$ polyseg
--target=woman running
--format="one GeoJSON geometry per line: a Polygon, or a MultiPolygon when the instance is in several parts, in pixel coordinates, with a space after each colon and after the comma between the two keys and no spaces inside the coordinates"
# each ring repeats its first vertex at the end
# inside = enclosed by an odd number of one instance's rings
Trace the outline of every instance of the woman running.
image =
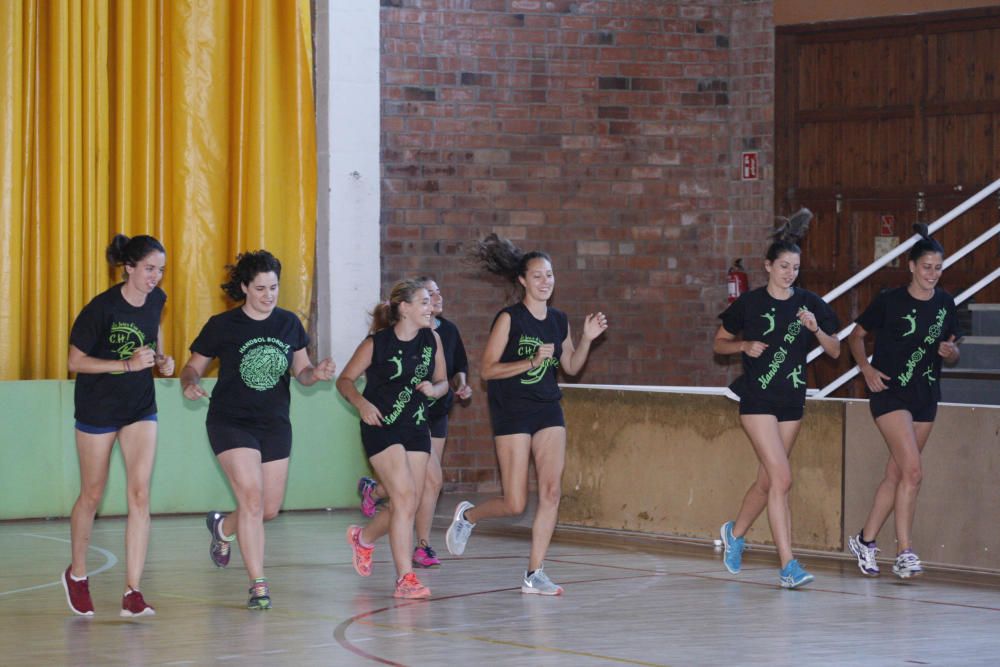
{"type": "Polygon", "coordinates": [[[217,567],[228,566],[231,542],[237,538],[250,582],[248,610],[265,610],[271,608],[269,585],[264,573],[265,522],[277,517],[285,493],[292,440],[292,429],[289,417],[290,395],[289,371],[304,387],[332,379],[336,365],[328,358],[313,367],[306,351],[308,337],[297,315],[277,306],[281,264],[271,253],[261,250],[238,255],[235,264],[226,266],[230,279],[221,287],[231,299],[243,305],[211,317],[190,347],[191,355],[180,375],[184,397],[195,401],[209,396],[199,383],[215,357],[219,359],[219,377],[211,396],[206,423],[209,442],[236,498],[237,508],[232,513],[209,512],[205,520],[211,536],[210,556],[217,567]]]}
{"type": "Polygon", "coordinates": [[[158,287],[165,269],[165,249],[156,238],[144,235],[129,238],[118,233],[105,251],[108,262],[114,267],[123,266],[123,281],[97,296],[85,306],[76,319],[71,330],[68,363],[69,370],[77,374],[75,385],[75,435],[81,480],[80,492],[71,514],[72,563],[63,574],[62,582],[70,609],[77,615],[93,616],[94,608],[88,585],[86,561],[95,516],[106,486],[111,455],[115,440],[119,442],[126,469],[128,513],[126,527],[126,579],[120,614],[125,617],[152,615],[155,609],[144,600],[139,586],[144,567],[150,532],[149,492],[157,440],[157,411],[152,366],[163,376],[173,375],[174,359],[163,354],[161,316],[167,295],[158,287]]]}
{"type": "Polygon", "coordinates": [[[564,588],[553,583],[542,568],[557,519],[565,454],[566,432],[556,368],[560,366],[567,375],[577,375],[585,365],[592,342],[608,328],[607,318],[600,312],[586,316],[579,346],[574,346],[566,314],[548,305],[555,283],[550,257],[542,251],[523,252],[509,241],[492,234],[476,245],[475,256],[486,270],[511,282],[520,293],[521,301],[500,311],[495,317],[482,358],[481,375],[487,382],[491,421],[500,468],[503,496],[493,498],[476,507],[467,501],[459,502],[446,535],[446,546],[452,555],[462,555],[474,526],[483,519],[521,514],[527,505],[529,461],[534,458],[538,487],[538,507],[532,529],[532,542],[527,568],[522,579],[521,592],[531,594],[560,595],[564,588]]]}
{"type": "Polygon", "coordinates": [[[814,293],[794,286],[799,273],[801,251],[797,243],[799,239],[781,229],[767,251],[764,266],[768,274],[768,285],[744,293],[720,315],[722,323],[714,339],[713,351],[719,355],[741,354],[743,373],[730,387],[740,398],[740,420],[760,463],[756,479],[745,495],[735,521],[726,522],[720,530],[725,549],[724,563],[729,573],[736,574],[741,568],[746,533],[766,506],[772,535],[780,560],[779,582],[783,588],[797,588],[815,579],[793,556],[791,546],[791,520],[788,497],[792,482],[789,456],[799,431],[804,410],[806,387],[806,357],[815,339],[829,356],[835,359],[840,355],[837,318],[827,303],[814,293]]]}
{"type": "Polygon", "coordinates": [[[388,302],[379,304],[373,312],[372,333],[361,343],[337,380],[336,387],[359,412],[362,441],[370,463],[391,498],[387,511],[378,514],[365,527],[353,525],[348,528],[347,540],[353,551],[353,565],[360,576],[371,576],[374,542],[387,532],[397,575],[394,597],[409,599],[428,598],[431,593],[413,573],[412,556],[414,522],[427,471],[432,439],[428,426],[431,401],[441,399],[448,391],[445,361],[440,338],[432,329],[433,309],[428,291],[419,280],[404,280],[393,286],[388,302]],[[367,378],[364,393],[359,393],[355,384],[362,374],[367,378]]]}
{"type": "MultiPolygon", "coordinates": [[[[439,334],[443,350],[450,384],[448,393],[442,400],[432,402],[428,415],[431,437],[431,451],[423,488],[415,520],[417,542],[412,559],[414,565],[427,568],[441,565],[430,542],[430,531],[437,503],[443,484],[441,462],[448,432],[449,414],[456,397],[463,401],[471,398],[472,390],[467,383],[468,363],[465,349],[457,326],[443,317],[443,298],[436,281],[429,277],[422,277],[417,279],[427,290],[430,296],[434,319],[433,329],[439,334]]],[[[362,498],[361,511],[368,518],[374,516],[378,504],[386,498],[376,481],[368,477],[362,477],[359,481],[358,488],[362,498]]]]}
{"type": "Polygon", "coordinates": [[[883,478],[876,491],[872,508],[861,531],[848,539],[850,551],[856,556],[860,571],[866,576],[878,576],[876,537],[890,514],[894,512],[897,543],[897,556],[892,568],[895,575],[903,580],[923,573],[921,561],[912,548],[911,533],[917,497],[922,478],[921,453],[930,435],[941,395],[940,384],[942,360],[955,364],[961,355],[955,341],[960,337],[954,299],[937,285],[942,273],[944,250],[938,242],[927,237],[926,226],[916,225],[922,237],[911,249],[908,263],[912,278],[907,286],[881,292],[856,321],[856,327],[849,336],[848,345],[868,388],[871,414],[888,447],[890,455],[883,478]],[[875,335],[874,356],[869,364],[865,350],[865,338],[870,332],[875,335]]]}

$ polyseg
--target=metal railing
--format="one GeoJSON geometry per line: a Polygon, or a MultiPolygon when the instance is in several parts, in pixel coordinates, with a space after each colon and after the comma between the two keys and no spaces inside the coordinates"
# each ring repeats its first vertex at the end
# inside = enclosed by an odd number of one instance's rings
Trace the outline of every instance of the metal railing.
{"type": "MultiPolygon", "coordinates": [[[[829,303],[846,292],[907,251],[921,238],[915,234],[885,255],[876,260],[849,279],[823,296],[823,300],[829,303]]],[[[1000,191],[1000,178],[930,224],[927,230],[931,235],[978,204],[993,193],[1000,191]]],[[[1000,234],[1000,222],[950,255],[943,263],[943,269],[947,268],[992,238],[1000,234]]],[[[859,370],[856,365],[822,389],[809,390],[808,394],[812,397],[823,397],[827,396],[857,375],[859,370]]],[[[960,304],[1000,276],[1000,267],[998,267],[955,297],[956,305],[960,304]]],[[[837,333],[837,339],[841,341],[849,335],[856,325],[852,322],[837,333]]],[[[822,355],[823,349],[818,346],[807,355],[807,364],[822,355]]]]}

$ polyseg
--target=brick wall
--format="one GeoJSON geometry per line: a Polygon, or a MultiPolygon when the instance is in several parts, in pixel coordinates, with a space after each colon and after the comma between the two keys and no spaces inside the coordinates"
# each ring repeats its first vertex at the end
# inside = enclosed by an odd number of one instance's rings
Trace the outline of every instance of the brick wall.
{"type": "MultiPolygon", "coordinates": [[[[554,305],[568,312],[577,336],[585,313],[600,309],[608,314],[612,327],[594,351],[580,382],[621,384],[722,385],[732,370],[711,355],[711,343],[725,299],[725,273],[732,257],[761,258],[772,215],[773,26],[771,1],[725,0],[382,0],[382,51],[383,283],[422,272],[436,276],[446,299],[445,314],[459,324],[475,367],[494,313],[506,303],[504,288],[464,263],[463,243],[495,231],[527,249],[542,249],[552,254],[557,283],[554,305]],[[748,149],[760,150],[764,179],[756,183],[739,182],[739,152],[748,149]]],[[[450,486],[488,488],[498,482],[483,388],[473,367],[474,402],[454,410],[445,467],[450,486]]],[[[762,270],[752,270],[751,283],[760,285],[762,270]]]]}

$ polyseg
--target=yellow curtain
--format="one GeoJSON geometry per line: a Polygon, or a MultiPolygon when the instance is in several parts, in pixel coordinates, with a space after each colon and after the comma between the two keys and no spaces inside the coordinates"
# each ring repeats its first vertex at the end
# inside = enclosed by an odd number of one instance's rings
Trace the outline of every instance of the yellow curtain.
{"type": "Polygon", "coordinates": [[[223,268],[242,250],[267,248],[283,262],[280,304],[306,320],[310,306],[315,230],[316,173],[309,0],[4,0],[0,2],[0,379],[65,378],[69,328],[84,303],[120,278],[108,270],[103,251],[114,233],[151,234],[161,240],[167,251],[167,271],[162,286],[169,296],[163,324],[166,351],[183,364],[189,344],[209,315],[229,307],[219,286],[225,279],[223,268]]]}

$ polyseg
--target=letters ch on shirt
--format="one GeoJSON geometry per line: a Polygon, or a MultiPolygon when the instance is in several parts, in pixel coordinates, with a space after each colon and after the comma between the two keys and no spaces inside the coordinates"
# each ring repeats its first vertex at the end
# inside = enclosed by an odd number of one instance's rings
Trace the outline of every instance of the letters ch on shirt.
{"type": "MultiPolygon", "coordinates": [[[[554,357],[550,357],[545,359],[536,367],[522,374],[520,382],[526,385],[535,384],[541,381],[544,376],[547,369],[558,365],[558,360],[554,357]]],[[[522,334],[518,342],[517,355],[523,359],[533,358],[537,350],[544,342],[539,338],[522,334]]]]}

